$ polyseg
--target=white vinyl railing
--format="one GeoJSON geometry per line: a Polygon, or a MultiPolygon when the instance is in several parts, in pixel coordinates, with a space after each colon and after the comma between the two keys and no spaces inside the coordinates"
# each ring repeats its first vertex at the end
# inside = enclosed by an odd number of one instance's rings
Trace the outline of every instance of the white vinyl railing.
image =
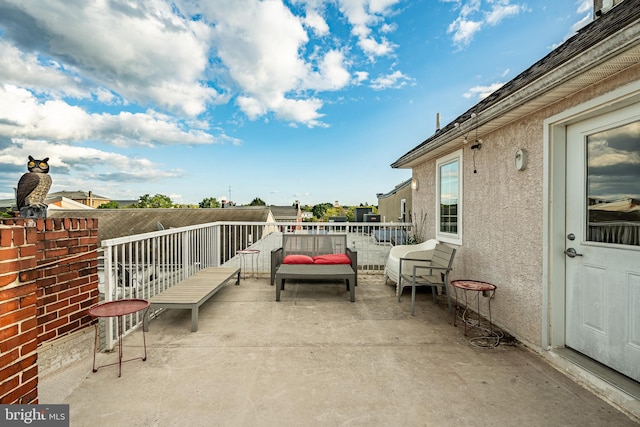
{"type": "MultiPolygon", "coordinates": [[[[100,291],[106,301],[129,298],[148,299],[204,268],[222,266],[252,268],[257,276],[267,278],[270,271],[271,251],[280,247],[283,233],[316,233],[347,234],[347,245],[358,252],[358,267],[360,272],[382,273],[389,251],[393,244],[404,244],[411,233],[411,223],[341,223],[285,222],[269,223],[247,222],[217,222],[207,224],[171,229],[102,241],[102,255],[99,266],[100,280],[100,291]],[[245,259],[236,252],[244,249],[256,249],[256,259],[245,259]]],[[[114,318],[106,318],[103,341],[104,348],[113,348],[117,340],[116,322],[114,318]]],[[[123,316],[123,331],[125,335],[142,323],[143,312],[123,316]]]]}

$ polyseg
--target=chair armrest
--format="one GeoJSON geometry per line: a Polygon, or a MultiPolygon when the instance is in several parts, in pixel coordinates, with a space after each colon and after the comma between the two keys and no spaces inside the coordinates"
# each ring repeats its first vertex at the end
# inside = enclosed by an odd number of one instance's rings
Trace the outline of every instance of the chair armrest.
{"type": "Polygon", "coordinates": [[[452,268],[447,267],[427,266],[414,265],[413,268],[413,276],[416,276],[416,273],[418,269],[432,270],[438,270],[444,272],[448,272],[452,270],[452,268]]]}
{"type": "Polygon", "coordinates": [[[353,250],[348,247],[346,249],[346,254],[349,258],[350,259],[353,270],[357,272],[357,251],[353,250]]]}
{"type": "Polygon", "coordinates": [[[271,279],[271,285],[273,285],[275,280],[275,273],[278,267],[282,264],[283,258],[284,249],[281,247],[271,251],[271,275],[270,273],[271,279]]]}

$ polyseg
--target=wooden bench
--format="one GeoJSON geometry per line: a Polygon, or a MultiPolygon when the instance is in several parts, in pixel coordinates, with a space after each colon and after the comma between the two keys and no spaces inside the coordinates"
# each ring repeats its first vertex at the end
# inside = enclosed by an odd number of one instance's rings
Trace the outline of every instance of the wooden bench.
{"type": "MultiPolygon", "coordinates": [[[[154,308],[177,309],[191,309],[192,324],[191,331],[194,332],[198,330],[198,317],[199,307],[211,297],[229,281],[236,278],[236,285],[240,284],[240,268],[219,268],[207,268],[200,271],[175,285],[156,295],[150,298],[150,309],[154,308]]],[[[149,310],[147,310],[144,326],[145,331],[148,331],[149,317],[149,310]]]]}

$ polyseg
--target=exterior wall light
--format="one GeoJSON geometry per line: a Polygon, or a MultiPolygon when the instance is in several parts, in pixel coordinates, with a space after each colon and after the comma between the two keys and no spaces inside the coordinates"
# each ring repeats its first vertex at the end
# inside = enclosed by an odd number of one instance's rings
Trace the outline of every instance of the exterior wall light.
{"type": "Polygon", "coordinates": [[[419,187],[419,182],[417,178],[413,178],[411,184],[411,186],[412,190],[416,190],[417,191],[419,187]]]}

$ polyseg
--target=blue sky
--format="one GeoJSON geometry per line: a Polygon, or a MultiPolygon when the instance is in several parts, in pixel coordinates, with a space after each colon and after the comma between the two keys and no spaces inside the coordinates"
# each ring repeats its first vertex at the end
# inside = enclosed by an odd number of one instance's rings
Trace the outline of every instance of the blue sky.
{"type": "Polygon", "coordinates": [[[30,155],[39,158],[49,157],[54,190],[85,190],[114,199],[134,199],[143,194],[165,194],[177,203],[197,203],[206,197],[229,198],[238,204],[249,204],[256,196],[273,205],[312,204],[339,201],[341,205],[377,204],[376,193],[386,192],[410,177],[411,171],[392,169],[389,165],[435,132],[437,112],[443,126],[551,51],[591,20],[592,0],[333,0],[270,0],[189,0],[132,2],[123,0],[0,0],[0,198],[10,198],[30,155]]]}

